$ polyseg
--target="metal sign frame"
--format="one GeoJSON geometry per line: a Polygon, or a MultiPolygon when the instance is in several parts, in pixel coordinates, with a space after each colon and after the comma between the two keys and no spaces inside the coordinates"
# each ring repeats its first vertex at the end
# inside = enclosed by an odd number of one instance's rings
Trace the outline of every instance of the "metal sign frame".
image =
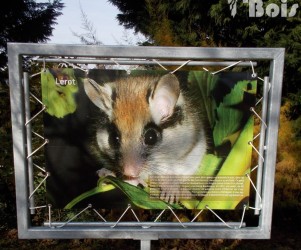
{"type": "MultiPolygon", "coordinates": [[[[17,211],[19,237],[24,239],[33,238],[37,239],[44,238],[87,238],[136,239],[141,240],[143,246],[148,246],[148,241],[164,238],[195,239],[225,238],[234,239],[266,239],[270,237],[271,230],[274,184],[275,169],[282,83],[285,52],[283,48],[207,48],[185,47],[148,47],[126,46],[96,46],[74,45],[27,44],[21,43],[8,43],[8,58],[12,124],[17,211]],[[69,57],[76,63],[90,62],[90,58],[94,58],[94,63],[105,62],[109,58],[120,58],[130,64],[134,64],[138,61],[131,62],[128,58],[142,61],[146,59],[173,60],[176,65],[182,60],[188,60],[186,65],[228,65],[228,61],[238,61],[242,63],[252,61],[268,61],[270,65],[269,76],[264,78],[264,97],[262,118],[266,127],[260,135],[260,145],[259,150],[263,156],[260,160],[256,192],[260,194],[260,208],[258,226],[254,227],[230,227],[220,222],[173,223],[143,222],[114,223],[104,222],[70,223],[62,223],[58,226],[52,225],[35,226],[31,225],[29,202],[29,186],[27,144],[29,133],[25,124],[29,120],[26,116],[24,90],[23,86],[29,83],[24,79],[22,67],[24,57],[69,57]]],[[[50,59],[49,60],[58,61],[58,59],[50,59]]]]}

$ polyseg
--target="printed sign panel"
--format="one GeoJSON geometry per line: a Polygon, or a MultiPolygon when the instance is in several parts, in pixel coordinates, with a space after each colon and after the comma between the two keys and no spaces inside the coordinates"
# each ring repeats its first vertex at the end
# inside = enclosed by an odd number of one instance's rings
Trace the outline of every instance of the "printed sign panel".
{"type": "Polygon", "coordinates": [[[166,71],[144,70],[134,70],[128,75],[126,71],[116,70],[90,70],[88,76],[77,70],[66,68],[64,69],[50,69],[42,73],[42,99],[47,108],[44,116],[45,136],[49,141],[45,149],[47,171],[51,174],[47,181],[47,196],[53,207],[63,208],[86,207],[88,203],[100,208],[123,208],[130,204],[135,207],[147,209],[164,209],[168,206],[174,209],[202,209],[208,206],[212,209],[237,209],[248,203],[250,183],[246,175],[250,170],[252,147],[247,143],[253,139],[253,118],[250,108],[255,104],[256,82],[249,73],[222,73],[214,75],[204,71],[179,71],[172,75],[166,71]]]}

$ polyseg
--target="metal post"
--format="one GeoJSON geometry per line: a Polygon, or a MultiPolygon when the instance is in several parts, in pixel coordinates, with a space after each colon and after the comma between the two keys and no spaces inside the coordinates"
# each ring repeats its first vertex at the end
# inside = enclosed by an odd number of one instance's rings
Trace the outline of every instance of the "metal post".
{"type": "Polygon", "coordinates": [[[14,158],[14,164],[16,184],[16,189],[17,199],[16,199],[18,223],[18,234],[20,238],[29,229],[30,222],[30,217],[28,207],[28,177],[26,155],[26,130],[24,125],[25,123],[24,91],[22,87],[22,59],[20,55],[13,47],[8,45],[8,52],[9,56],[8,58],[9,76],[10,96],[12,127],[13,144],[14,158]]]}
{"type": "MultiPolygon", "coordinates": [[[[29,81],[29,77],[28,72],[24,72],[23,75],[24,92],[25,110],[25,118],[26,122],[30,120],[31,116],[30,111],[30,100],[29,81]]],[[[27,158],[28,165],[28,175],[29,187],[29,191],[30,195],[33,192],[34,188],[33,164],[32,157],[27,158]]],[[[32,143],[31,128],[31,124],[30,122],[26,124],[26,129],[27,149],[27,155],[30,155],[32,152],[32,143]]],[[[35,214],[35,210],[34,208],[35,204],[34,200],[34,196],[33,196],[29,198],[29,203],[31,214],[35,214]]]]}
{"type": "Polygon", "coordinates": [[[140,240],[140,249],[143,250],[150,250],[151,248],[151,240],[140,240]]]}
{"type": "MultiPolygon", "coordinates": [[[[269,85],[270,85],[269,81],[269,77],[265,77],[264,80],[263,96],[262,103],[262,109],[261,118],[262,120],[265,124],[261,123],[260,133],[259,154],[263,156],[264,156],[265,146],[265,137],[266,125],[265,127],[266,122],[267,111],[268,99],[269,85]]],[[[261,157],[259,157],[258,160],[257,179],[257,183],[256,187],[259,194],[261,195],[262,183],[263,161],[261,157]]],[[[260,208],[261,204],[261,199],[256,194],[255,199],[255,206],[256,208],[260,208]]],[[[260,211],[259,209],[255,209],[254,211],[255,215],[259,215],[260,211]]]]}

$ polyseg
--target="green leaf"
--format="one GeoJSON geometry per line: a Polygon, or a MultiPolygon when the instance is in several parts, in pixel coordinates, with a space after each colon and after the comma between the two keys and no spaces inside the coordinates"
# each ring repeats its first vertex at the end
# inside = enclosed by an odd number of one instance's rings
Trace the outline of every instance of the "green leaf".
{"type": "Polygon", "coordinates": [[[190,85],[189,87],[195,91],[198,95],[199,96],[202,103],[203,108],[206,112],[209,123],[211,127],[213,127],[215,123],[215,116],[214,111],[216,107],[216,105],[215,100],[211,97],[211,93],[215,86],[218,80],[218,77],[211,74],[211,73],[204,71],[190,71],[188,77],[188,81],[190,85]]]}
{"type": "MultiPolygon", "coordinates": [[[[252,140],[253,136],[253,119],[254,118],[250,117],[241,133],[240,134],[231,151],[226,159],[217,175],[218,176],[245,176],[249,172],[251,161],[250,162],[252,151],[252,147],[247,143],[252,140]]],[[[206,207],[207,204],[210,207],[218,207],[218,209],[233,209],[239,204],[240,200],[233,200],[233,198],[229,197],[228,200],[225,197],[225,201],[214,201],[209,197],[205,196],[202,201],[198,204],[197,208],[202,209],[206,207]]],[[[244,190],[245,197],[249,196],[249,182],[248,182],[244,190]]]]}
{"type": "Polygon", "coordinates": [[[238,132],[242,124],[241,123],[244,116],[244,110],[236,108],[234,108],[244,102],[244,92],[248,92],[251,94],[255,94],[256,90],[256,81],[249,81],[245,80],[243,81],[239,81],[234,87],[229,94],[224,97],[223,100],[217,108],[216,111],[218,119],[217,120],[213,130],[213,138],[215,146],[221,145],[226,139],[226,138],[235,133],[238,132]],[[252,84],[252,88],[248,89],[249,84],[252,84]]]}
{"type": "Polygon", "coordinates": [[[213,154],[206,154],[203,158],[201,163],[196,174],[196,175],[213,176],[215,175],[217,170],[220,168],[220,164],[221,164],[223,160],[224,159],[213,154]]]}
{"type": "Polygon", "coordinates": [[[77,197],[69,203],[64,208],[69,209],[73,207],[78,203],[83,200],[91,196],[104,192],[109,191],[105,189],[103,183],[109,183],[123,192],[125,195],[135,206],[146,209],[166,209],[168,206],[174,209],[178,209],[183,208],[177,204],[170,204],[165,202],[161,200],[153,200],[149,198],[149,193],[139,187],[134,186],[123,181],[117,178],[111,176],[107,176],[100,179],[97,187],[90,190],[84,193],[77,197]]]}
{"type": "Polygon", "coordinates": [[[98,188],[99,187],[96,187],[80,195],[75,198],[64,207],[66,209],[70,209],[72,208],[77,204],[83,200],[100,192],[98,188]]]}
{"type": "Polygon", "coordinates": [[[138,187],[134,186],[116,178],[109,176],[105,178],[107,179],[105,180],[111,182],[114,186],[120,189],[130,200],[132,202],[137,206],[141,208],[148,209],[166,209],[168,205],[169,206],[175,209],[177,209],[181,208],[179,205],[175,204],[170,204],[165,202],[161,200],[153,200],[149,198],[149,193],[142,189],[138,187]]]}
{"type": "Polygon", "coordinates": [[[59,71],[52,71],[56,73],[55,76],[48,70],[41,72],[42,97],[42,101],[46,108],[47,113],[58,118],[62,118],[68,114],[74,113],[77,107],[75,98],[74,94],[78,92],[78,85],[76,79],[74,75],[74,69],[63,69],[59,71]],[[71,84],[64,85],[56,84],[62,79],[69,80],[71,84]]]}

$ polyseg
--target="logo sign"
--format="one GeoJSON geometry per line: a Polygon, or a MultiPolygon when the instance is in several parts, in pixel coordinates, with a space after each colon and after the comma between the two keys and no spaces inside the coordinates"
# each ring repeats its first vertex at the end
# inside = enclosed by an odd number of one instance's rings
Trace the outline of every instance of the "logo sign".
{"type": "MultiPolygon", "coordinates": [[[[271,3],[265,6],[262,0],[243,0],[243,4],[248,4],[249,8],[249,17],[261,17],[265,15],[269,17],[293,17],[296,15],[298,7],[300,6],[296,3],[290,6],[287,4],[287,0],[281,0],[281,4],[271,3]]],[[[237,13],[238,9],[237,8],[237,4],[238,0],[228,0],[228,2],[231,12],[231,16],[234,17],[237,13]]]]}

